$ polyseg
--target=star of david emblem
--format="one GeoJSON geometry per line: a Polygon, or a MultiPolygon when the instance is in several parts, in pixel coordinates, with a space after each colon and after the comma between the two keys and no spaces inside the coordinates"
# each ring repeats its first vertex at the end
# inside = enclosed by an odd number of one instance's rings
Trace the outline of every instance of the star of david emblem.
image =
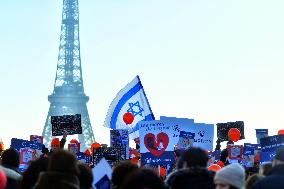
{"type": "Polygon", "coordinates": [[[129,105],[129,109],[126,111],[132,113],[134,117],[137,115],[141,115],[139,116],[143,117],[142,112],[144,111],[143,108],[142,109],[139,103],[139,101],[134,102],[136,103],[128,103],[129,105]]]}

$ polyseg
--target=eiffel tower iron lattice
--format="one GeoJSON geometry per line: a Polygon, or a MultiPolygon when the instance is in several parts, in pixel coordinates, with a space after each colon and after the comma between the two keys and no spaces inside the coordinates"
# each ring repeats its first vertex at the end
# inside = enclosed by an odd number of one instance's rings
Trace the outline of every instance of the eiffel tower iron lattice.
{"type": "Polygon", "coordinates": [[[50,106],[43,131],[44,145],[49,146],[52,139],[52,134],[51,116],[55,116],[77,114],[81,114],[82,130],[82,134],[77,135],[81,145],[81,149],[85,150],[85,149],[90,147],[95,140],[92,129],[86,104],[90,98],[85,95],[84,91],[82,75],[80,51],[79,30],[79,17],[78,0],[63,0],[63,6],[61,30],[59,50],[56,75],[53,93],[47,97],[51,105],[50,106]]]}

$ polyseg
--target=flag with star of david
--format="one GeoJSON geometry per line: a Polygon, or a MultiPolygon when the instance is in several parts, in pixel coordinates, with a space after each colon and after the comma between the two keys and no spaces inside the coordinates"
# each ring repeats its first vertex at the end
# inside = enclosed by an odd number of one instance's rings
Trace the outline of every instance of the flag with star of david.
{"type": "Polygon", "coordinates": [[[121,89],[112,102],[109,108],[105,121],[104,126],[113,129],[125,129],[129,130],[130,135],[130,139],[138,137],[138,129],[137,123],[140,121],[149,121],[155,119],[149,103],[144,90],[141,82],[139,76],[136,76],[135,78],[122,89],[121,89]]]}

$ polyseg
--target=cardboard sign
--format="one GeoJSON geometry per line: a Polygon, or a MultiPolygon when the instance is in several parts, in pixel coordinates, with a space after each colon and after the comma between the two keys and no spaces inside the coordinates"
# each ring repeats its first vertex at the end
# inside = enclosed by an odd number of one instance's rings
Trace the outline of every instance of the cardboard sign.
{"type": "Polygon", "coordinates": [[[221,142],[226,141],[230,140],[228,138],[228,133],[231,128],[237,128],[240,132],[241,134],[240,139],[245,139],[244,132],[244,122],[242,121],[235,121],[237,122],[220,123],[215,124],[217,125],[217,136],[219,140],[220,138],[221,142]]]}
{"type": "Polygon", "coordinates": [[[160,121],[145,121],[139,122],[140,142],[141,165],[147,165],[145,164],[154,165],[164,165],[173,164],[175,160],[174,159],[174,147],[177,142],[174,138],[179,136],[179,131],[175,128],[177,128],[175,124],[170,124],[166,122],[160,121]]]}
{"type": "Polygon", "coordinates": [[[182,131],[181,130],[179,137],[179,139],[177,147],[178,150],[185,150],[193,146],[194,141],[195,133],[188,132],[182,131]]]}
{"type": "Polygon", "coordinates": [[[35,135],[30,135],[30,141],[35,142],[37,142],[43,144],[43,136],[35,135]]]}
{"type": "Polygon", "coordinates": [[[110,165],[108,163],[103,157],[101,160],[92,170],[94,180],[93,181],[93,185],[94,189],[102,189],[100,188],[106,189],[104,188],[109,189],[108,186],[108,180],[111,180],[111,177],[112,169],[110,165]],[[107,177],[108,179],[104,178],[107,177]]]}
{"type": "Polygon", "coordinates": [[[22,148],[29,148],[39,150],[41,151],[42,149],[43,144],[36,142],[34,142],[26,140],[14,138],[11,139],[11,143],[10,147],[13,148],[19,152],[20,152],[21,147],[22,148]]]}
{"type": "Polygon", "coordinates": [[[260,143],[260,139],[263,138],[268,137],[268,129],[255,129],[256,131],[257,143],[259,144],[260,143]]]}
{"type": "Polygon", "coordinates": [[[229,159],[234,160],[242,160],[243,152],[243,146],[239,145],[229,145],[228,148],[228,153],[229,159]]]}
{"type": "Polygon", "coordinates": [[[274,135],[276,136],[271,136],[263,138],[260,139],[261,151],[264,152],[276,152],[276,151],[279,147],[284,146],[284,135],[274,135]]]}
{"type": "Polygon", "coordinates": [[[68,135],[78,134],[82,134],[81,117],[81,115],[79,114],[74,114],[76,115],[71,115],[55,116],[51,116],[52,132],[52,136],[60,136],[66,133],[68,135]]]}

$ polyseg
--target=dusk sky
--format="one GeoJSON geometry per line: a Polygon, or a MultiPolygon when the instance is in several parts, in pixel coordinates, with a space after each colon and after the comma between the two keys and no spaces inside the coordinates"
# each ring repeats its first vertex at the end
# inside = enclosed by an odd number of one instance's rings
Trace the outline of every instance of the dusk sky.
{"type": "MultiPolygon", "coordinates": [[[[217,124],[218,122],[245,121],[245,135],[250,141],[255,142],[255,128],[268,128],[270,136],[276,134],[279,129],[283,129],[284,103],[284,0],[220,0],[216,1],[208,0],[195,1],[191,0],[79,0],[80,20],[81,59],[85,92],[90,98],[87,106],[96,140],[101,143],[109,143],[109,131],[102,126],[109,106],[118,91],[139,74],[155,117],[168,116],[191,118],[198,122],[217,124]]],[[[0,2],[0,83],[1,87],[0,110],[0,136],[4,141],[5,146],[9,145],[12,137],[28,139],[30,134],[41,135],[49,107],[47,96],[52,93],[55,77],[60,35],[62,0],[10,0],[0,2]]]]}

